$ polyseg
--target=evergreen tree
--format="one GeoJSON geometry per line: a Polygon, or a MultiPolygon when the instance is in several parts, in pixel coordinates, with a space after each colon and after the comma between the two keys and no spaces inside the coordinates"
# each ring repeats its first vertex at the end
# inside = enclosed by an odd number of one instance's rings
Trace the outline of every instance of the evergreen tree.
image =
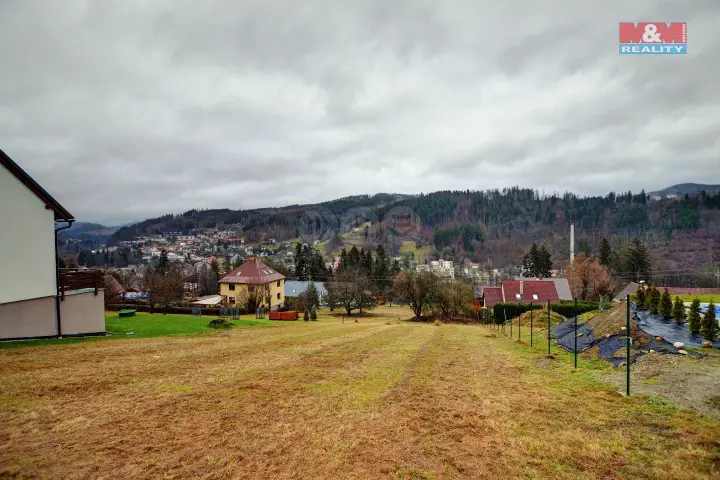
{"type": "Polygon", "coordinates": [[[674,301],[672,315],[675,322],[678,326],[681,326],[685,320],[685,312],[683,303],[680,298],[676,296],[674,301]]]}
{"type": "Polygon", "coordinates": [[[538,248],[536,243],[533,243],[528,253],[523,258],[523,276],[528,277],[537,277],[542,276],[548,279],[551,275],[552,266],[551,255],[544,245],[542,247],[538,248]]]}
{"type": "Polygon", "coordinates": [[[213,272],[217,278],[220,278],[220,266],[218,260],[214,258],[210,263],[210,267],[213,272]]]}
{"type": "Polygon", "coordinates": [[[295,244],[294,262],[294,266],[295,276],[300,279],[302,277],[305,270],[305,266],[302,248],[302,244],[299,242],[295,244]]]}
{"type": "Polygon", "coordinates": [[[386,253],[383,246],[379,245],[376,250],[375,262],[374,262],[372,274],[377,292],[382,294],[392,286],[392,279],[389,278],[391,274],[386,253]]]}
{"type": "Polygon", "coordinates": [[[164,276],[167,274],[169,266],[168,254],[166,250],[162,249],[161,252],[158,263],[158,265],[157,269],[160,274],[164,276]]]}
{"type": "Polygon", "coordinates": [[[660,302],[661,296],[659,290],[653,286],[650,292],[650,306],[649,311],[654,315],[658,315],[659,311],[660,302]]]}
{"type": "Polygon", "coordinates": [[[373,261],[372,253],[370,249],[368,249],[365,253],[364,258],[360,259],[362,260],[362,264],[363,270],[368,275],[372,275],[373,271],[374,262],[373,261]]]}
{"type": "Polygon", "coordinates": [[[671,297],[667,288],[665,288],[660,299],[658,310],[661,317],[665,319],[668,319],[672,317],[673,309],[673,303],[671,297]]]}
{"type": "Polygon", "coordinates": [[[692,334],[699,334],[701,329],[701,325],[702,321],[700,311],[700,301],[697,297],[693,299],[690,309],[688,317],[688,325],[689,329],[692,334]]]}
{"type": "Polygon", "coordinates": [[[638,308],[640,308],[644,309],[646,300],[647,293],[644,287],[640,286],[636,292],[635,296],[635,300],[638,308]]]}
{"type": "Polygon", "coordinates": [[[353,270],[360,266],[361,261],[360,260],[360,252],[354,244],[348,253],[347,258],[347,269],[353,270]]]}
{"type": "Polygon", "coordinates": [[[636,281],[642,278],[647,278],[650,274],[650,260],[649,255],[645,246],[639,238],[635,237],[632,241],[629,250],[629,255],[627,269],[636,277],[636,281]]]}
{"type": "Polygon", "coordinates": [[[308,285],[307,289],[304,294],[308,307],[314,307],[319,305],[319,295],[316,287],[314,282],[310,281],[308,285]]]}
{"type": "Polygon", "coordinates": [[[310,255],[308,270],[308,276],[310,280],[325,281],[328,275],[328,272],[325,266],[324,258],[322,256],[315,248],[310,255]]]}
{"type": "Polygon", "coordinates": [[[304,314],[303,317],[304,321],[309,321],[309,311],[307,308],[304,310],[304,314]]]}
{"type": "Polygon", "coordinates": [[[309,247],[307,244],[303,244],[300,250],[300,257],[296,260],[297,264],[296,269],[296,277],[300,280],[308,280],[310,273],[311,269],[312,255],[309,247]]]}
{"type": "Polygon", "coordinates": [[[540,249],[538,253],[538,264],[536,268],[536,276],[541,276],[544,278],[551,278],[552,263],[551,256],[549,252],[544,245],[540,249]]]}
{"type": "Polygon", "coordinates": [[[347,251],[344,247],[341,251],[340,256],[340,260],[338,268],[339,273],[340,272],[345,271],[348,267],[348,253],[347,251]]]}
{"type": "Polygon", "coordinates": [[[310,310],[310,320],[313,321],[317,321],[317,310],[316,306],[312,306],[310,310]]]}
{"type": "Polygon", "coordinates": [[[650,285],[648,285],[645,291],[645,295],[643,305],[643,309],[649,311],[651,308],[653,296],[653,292],[654,286],[650,285]]]}
{"type": "Polygon", "coordinates": [[[393,262],[391,269],[391,275],[393,278],[397,276],[398,273],[402,270],[399,261],[396,259],[394,259],[393,262]]]}
{"type": "Polygon", "coordinates": [[[601,241],[600,250],[600,256],[599,260],[602,266],[610,267],[612,259],[612,251],[611,247],[607,238],[603,237],[601,241]]]}
{"type": "Polygon", "coordinates": [[[539,251],[536,243],[533,243],[528,253],[524,256],[523,261],[523,276],[528,277],[532,277],[536,276],[537,269],[539,260],[539,251]]]}
{"type": "Polygon", "coordinates": [[[715,341],[718,335],[718,324],[717,320],[715,316],[715,305],[711,302],[708,307],[702,318],[701,331],[701,336],[710,341],[715,341]]]}
{"type": "Polygon", "coordinates": [[[88,253],[85,251],[80,251],[78,255],[78,264],[82,266],[89,266],[87,265],[88,259],[87,261],[88,253]]]}

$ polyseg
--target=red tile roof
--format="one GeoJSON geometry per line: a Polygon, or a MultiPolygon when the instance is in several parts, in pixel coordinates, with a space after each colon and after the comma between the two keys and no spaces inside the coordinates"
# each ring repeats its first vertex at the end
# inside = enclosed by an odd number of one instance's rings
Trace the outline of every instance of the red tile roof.
{"type": "Polygon", "coordinates": [[[540,303],[545,303],[549,300],[552,302],[559,302],[559,297],[554,282],[548,281],[526,280],[519,281],[517,280],[507,280],[502,282],[503,299],[507,302],[516,303],[520,302],[525,303],[535,302],[540,303]],[[523,293],[520,295],[520,285],[521,281],[523,285],[523,293]],[[516,297],[519,293],[521,298],[516,297]]]}
{"type": "Polygon", "coordinates": [[[501,287],[484,287],[483,293],[484,297],[484,306],[489,308],[494,306],[494,305],[503,301],[501,287]]]}
{"type": "Polygon", "coordinates": [[[240,266],[233,270],[219,281],[219,283],[234,284],[266,284],[275,281],[285,279],[286,277],[261,261],[252,257],[240,266]]]}

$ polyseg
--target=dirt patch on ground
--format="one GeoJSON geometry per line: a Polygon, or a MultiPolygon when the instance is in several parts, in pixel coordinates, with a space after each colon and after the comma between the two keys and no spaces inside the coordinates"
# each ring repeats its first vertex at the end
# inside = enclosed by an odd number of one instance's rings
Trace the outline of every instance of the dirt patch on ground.
{"type": "Polygon", "coordinates": [[[592,330],[596,339],[600,339],[608,335],[614,335],[621,332],[622,327],[626,327],[626,307],[624,302],[621,304],[615,304],[609,309],[596,314],[588,321],[588,325],[592,330]]]}
{"type": "MultiPolygon", "coordinates": [[[[708,355],[703,358],[693,358],[689,356],[657,353],[650,353],[638,358],[631,368],[631,393],[639,393],[660,396],[685,408],[716,419],[720,418],[720,352],[706,351],[708,355]]],[[[624,367],[616,369],[611,373],[598,375],[598,379],[624,390],[626,383],[626,372],[624,367]]]]}

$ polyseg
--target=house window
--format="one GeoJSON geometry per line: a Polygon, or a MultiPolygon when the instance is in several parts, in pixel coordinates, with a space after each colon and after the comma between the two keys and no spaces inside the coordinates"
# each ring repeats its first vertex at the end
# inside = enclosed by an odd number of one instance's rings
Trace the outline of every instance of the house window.
{"type": "Polygon", "coordinates": [[[521,295],[519,293],[515,295],[517,300],[520,300],[521,299],[521,295]]]}
{"type": "Polygon", "coordinates": [[[234,297],[230,297],[229,300],[230,305],[236,304],[235,303],[236,299],[234,297]]]}
{"type": "Polygon", "coordinates": [[[277,283],[277,287],[280,287],[281,285],[281,281],[278,280],[277,283]]]}
{"type": "Polygon", "coordinates": [[[234,291],[235,289],[235,284],[229,284],[229,289],[230,291],[234,291]]]}
{"type": "Polygon", "coordinates": [[[277,299],[279,300],[281,298],[281,294],[279,293],[277,293],[277,299]]]}
{"type": "Polygon", "coordinates": [[[538,300],[538,296],[537,294],[533,294],[533,300],[538,300]]]}

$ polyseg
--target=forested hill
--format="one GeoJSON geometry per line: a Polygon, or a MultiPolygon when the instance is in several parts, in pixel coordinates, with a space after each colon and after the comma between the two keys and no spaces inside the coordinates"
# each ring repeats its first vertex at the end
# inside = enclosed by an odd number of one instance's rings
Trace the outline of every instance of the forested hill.
{"type": "Polygon", "coordinates": [[[320,211],[341,237],[333,239],[335,247],[342,243],[342,233],[368,221],[372,223],[371,234],[364,237],[367,242],[385,243],[390,220],[411,212],[419,228],[401,232],[419,244],[434,245],[437,255],[459,260],[490,261],[495,265],[519,261],[529,244],[538,241],[549,245],[557,262],[569,255],[568,236],[570,222],[575,224],[578,251],[596,251],[604,235],[617,247],[634,236],[643,237],[661,260],[668,260],[667,268],[693,268],[720,256],[720,246],[711,241],[720,238],[720,193],[707,194],[702,191],[695,195],[654,201],[644,192],[610,193],[604,196],[582,197],[571,193],[544,195],[535,190],[513,187],[500,190],[470,191],[441,191],[413,196],[392,194],[349,197],[315,205],[295,205],[286,207],[250,210],[193,210],[177,215],[166,215],[119,229],[113,236],[114,240],[128,240],[141,236],[176,231],[188,234],[203,229],[232,225],[252,242],[269,235],[280,241],[298,237],[308,218],[320,211]]]}

